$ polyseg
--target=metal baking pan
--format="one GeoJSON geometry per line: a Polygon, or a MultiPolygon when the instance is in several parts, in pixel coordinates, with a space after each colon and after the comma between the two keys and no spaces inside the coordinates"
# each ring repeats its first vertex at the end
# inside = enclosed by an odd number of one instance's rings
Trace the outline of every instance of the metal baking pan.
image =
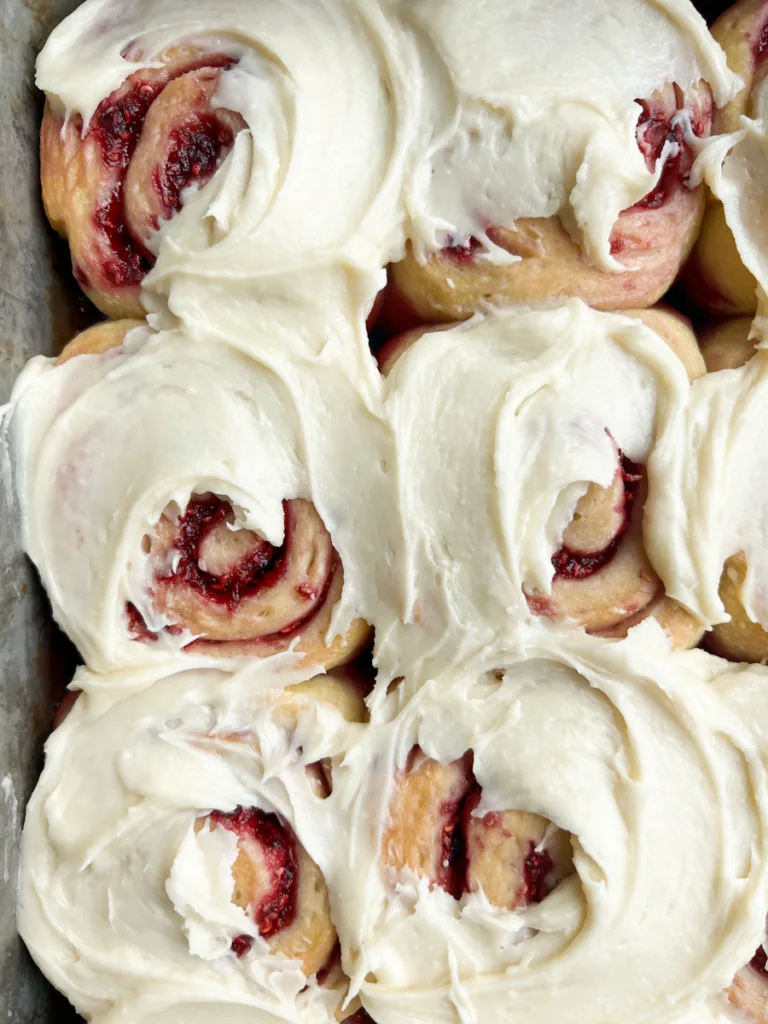
{"type": "MultiPolygon", "coordinates": [[[[78,0],[0,0],[0,375],[0,405],[8,399],[13,381],[27,359],[38,353],[56,354],[70,337],[100,317],[83,297],[70,274],[67,246],[55,238],[44,217],[40,195],[38,167],[38,133],[43,101],[34,86],[34,59],[53,27],[78,5],[78,0]]],[[[22,554],[17,521],[0,476],[0,1019],[8,1024],[67,1024],[78,1019],[67,1003],[48,986],[31,961],[16,933],[15,909],[19,838],[24,808],[40,771],[44,739],[50,730],[54,710],[71,676],[77,660],[72,648],[55,627],[35,573],[22,554]]],[[[710,20],[729,5],[721,0],[702,0],[696,5],[710,20]]]]}

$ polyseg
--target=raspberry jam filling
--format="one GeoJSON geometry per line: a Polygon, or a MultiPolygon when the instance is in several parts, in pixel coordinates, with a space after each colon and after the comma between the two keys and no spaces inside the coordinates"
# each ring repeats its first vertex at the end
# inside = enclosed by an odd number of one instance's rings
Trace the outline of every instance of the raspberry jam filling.
{"type": "Polygon", "coordinates": [[[551,887],[548,883],[548,879],[554,868],[554,864],[550,855],[546,850],[537,850],[536,845],[531,841],[530,851],[525,860],[523,872],[524,882],[524,894],[522,900],[524,904],[540,903],[551,892],[551,887]]]}
{"type": "MultiPolygon", "coordinates": [[[[234,833],[247,849],[247,843],[257,843],[260,847],[268,883],[268,890],[258,903],[249,905],[249,910],[262,938],[268,939],[291,925],[296,915],[298,884],[298,866],[294,837],[286,825],[275,815],[253,808],[246,809],[238,808],[235,812],[228,814],[215,810],[208,818],[213,825],[222,827],[234,833]]],[[[245,934],[232,939],[231,949],[240,958],[251,948],[252,939],[245,934]]]]}
{"type": "MultiPolygon", "coordinates": [[[[287,638],[300,633],[322,609],[340,566],[334,550],[322,578],[314,561],[297,580],[293,578],[291,547],[297,524],[297,514],[291,501],[283,501],[284,539],[282,546],[274,546],[250,530],[227,530],[236,519],[230,502],[209,493],[193,497],[175,526],[172,538],[161,539],[155,555],[164,564],[155,572],[155,585],[149,591],[155,604],[162,606],[164,593],[191,591],[220,607],[229,615],[241,614],[244,632],[239,641],[263,644],[284,644],[287,638]],[[262,593],[283,586],[295,594],[296,617],[288,622],[283,621],[270,632],[270,608],[243,609],[240,605],[262,593]]],[[[130,602],[125,605],[126,626],[134,641],[157,641],[158,634],[151,632],[137,607],[130,602]]],[[[223,642],[214,632],[198,637],[185,645],[185,650],[223,642]]],[[[176,635],[184,633],[186,619],[182,618],[163,627],[163,632],[176,635]]],[[[164,517],[157,529],[162,533],[169,521],[164,517]]],[[[300,564],[307,552],[296,551],[295,557],[300,564]]]]}
{"type": "MultiPolygon", "coordinates": [[[[168,82],[184,73],[203,67],[227,68],[233,66],[234,60],[223,55],[213,55],[191,62],[168,76],[154,80],[134,76],[127,91],[122,87],[103,100],[94,114],[85,137],[98,145],[106,170],[107,179],[113,185],[98,202],[93,214],[93,223],[109,254],[102,263],[101,272],[105,284],[114,288],[137,286],[154,264],[154,258],[141,241],[132,235],[125,218],[124,199],[124,174],[136,149],[149,108],[168,82]]],[[[223,152],[232,142],[231,132],[220,127],[212,114],[209,126],[202,118],[199,125],[184,125],[176,131],[167,167],[158,170],[157,192],[171,213],[180,209],[180,191],[199,176],[202,184],[211,176],[223,152]]],[[[74,273],[79,283],[86,288],[92,283],[83,267],[75,266],[74,273]]]]}
{"type": "MultiPolygon", "coordinates": [[[[659,209],[668,201],[681,184],[687,187],[694,160],[694,154],[684,138],[684,129],[682,123],[675,123],[665,114],[653,110],[647,102],[638,100],[642,110],[637,127],[638,144],[649,170],[654,171],[666,144],[670,142],[675,148],[674,154],[668,157],[656,186],[631,209],[659,209]]],[[[701,115],[692,119],[692,132],[698,137],[704,136],[707,126],[707,119],[701,115]]],[[[684,98],[678,91],[678,112],[683,109],[684,98]]]]}
{"type": "Polygon", "coordinates": [[[213,530],[226,523],[234,523],[234,514],[231,504],[215,495],[206,495],[191,500],[179,522],[177,534],[173,547],[179,556],[173,572],[162,579],[185,584],[211,600],[225,605],[233,611],[241,601],[266,585],[273,584],[282,573],[285,552],[290,543],[291,518],[284,502],[285,524],[285,539],[283,545],[277,548],[254,534],[254,543],[249,553],[233,563],[222,574],[214,574],[201,567],[201,547],[213,530]]]}
{"type": "Polygon", "coordinates": [[[210,179],[224,157],[230,151],[233,141],[233,133],[212,114],[194,116],[171,133],[168,155],[164,164],[156,166],[153,176],[153,185],[168,215],[181,210],[181,192],[193,182],[201,187],[210,179]]]}
{"type": "MultiPolygon", "coordinates": [[[[439,805],[439,864],[437,876],[433,881],[456,899],[460,899],[463,893],[471,891],[470,879],[471,861],[467,838],[473,815],[481,800],[482,788],[477,782],[472,768],[473,754],[469,752],[464,755],[462,767],[464,771],[461,794],[457,798],[444,801],[439,805]]],[[[553,890],[552,875],[555,865],[547,850],[539,850],[533,842],[523,864],[523,884],[518,896],[519,906],[540,902],[553,890]]],[[[503,828],[502,815],[497,812],[490,812],[481,819],[489,828],[503,828]]],[[[409,762],[413,757],[414,751],[419,752],[418,746],[410,753],[409,762]]]]}
{"type": "MultiPolygon", "coordinates": [[[[277,584],[285,571],[285,555],[290,543],[292,520],[287,502],[283,504],[285,519],[285,537],[283,545],[277,548],[253,534],[253,544],[247,554],[233,562],[221,573],[212,573],[202,567],[201,549],[206,540],[213,531],[224,524],[234,522],[234,512],[230,503],[211,493],[191,499],[179,521],[172,551],[177,552],[172,572],[157,575],[158,582],[184,584],[208,599],[234,612],[241,601],[264,588],[277,584]]],[[[128,629],[134,639],[153,643],[158,636],[147,628],[144,618],[134,604],[128,602],[125,609],[128,629]]],[[[170,633],[182,632],[179,626],[170,625],[164,628],[170,633]]]]}
{"type": "Polygon", "coordinates": [[[472,236],[465,241],[460,242],[449,236],[448,243],[442,250],[444,254],[448,256],[455,262],[459,264],[470,264],[474,262],[477,254],[483,251],[484,247],[481,241],[472,236]]]}
{"type": "Polygon", "coordinates": [[[752,959],[749,966],[756,972],[761,975],[764,979],[768,980],[768,957],[762,944],[757,950],[752,959]]]}
{"type": "MultiPolygon", "coordinates": [[[[444,801],[440,807],[440,815],[442,822],[440,837],[440,866],[437,879],[437,884],[458,900],[466,889],[467,868],[466,837],[463,825],[466,802],[472,797],[472,789],[466,795],[457,801],[444,801]]],[[[467,779],[467,786],[471,788],[473,777],[470,773],[467,779]]]]}
{"type": "Polygon", "coordinates": [[[630,527],[633,508],[640,484],[643,478],[643,468],[634,463],[619,452],[622,477],[624,487],[622,512],[624,521],[609,545],[601,551],[587,554],[573,552],[564,546],[551,557],[556,576],[567,579],[585,579],[606,566],[614,557],[622,538],[630,527]]]}
{"type": "Polygon", "coordinates": [[[762,63],[768,55],[768,20],[762,24],[758,33],[756,34],[753,46],[753,55],[756,63],[762,63]]]}

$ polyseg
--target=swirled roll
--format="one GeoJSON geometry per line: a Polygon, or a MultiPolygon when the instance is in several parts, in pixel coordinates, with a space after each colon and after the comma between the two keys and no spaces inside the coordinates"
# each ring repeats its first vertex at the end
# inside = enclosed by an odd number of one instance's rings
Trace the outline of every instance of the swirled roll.
{"type": "Polygon", "coordinates": [[[37,63],[37,82],[49,97],[42,133],[42,176],[46,208],[53,225],[69,238],[76,278],[98,306],[111,316],[141,315],[140,287],[148,270],[155,265],[154,290],[167,295],[185,275],[194,280],[189,297],[208,279],[234,282],[317,263],[324,266],[338,254],[377,270],[396,239],[405,131],[414,120],[401,106],[401,89],[411,61],[378,4],[335,1],[287,6],[263,2],[252,4],[141,0],[127,8],[117,0],[88,0],[53,32],[37,63]]]}
{"type": "Polygon", "coordinates": [[[236,134],[247,126],[240,114],[212,105],[222,72],[239,62],[225,53],[208,53],[200,47],[180,46],[153,56],[159,66],[132,74],[98,106],[86,129],[81,117],[66,118],[54,100],[47,103],[41,130],[41,174],[44,205],[51,224],[69,241],[75,278],[102,312],[119,317],[143,315],[139,292],[142,280],[156,260],[154,234],[181,208],[183,191],[190,186],[204,187],[231,150],[236,134]]]}
{"type": "MultiPolygon", "coordinates": [[[[143,301],[186,317],[198,316],[199,288],[212,289],[206,305],[227,303],[215,286],[226,281],[228,294],[260,279],[274,298],[276,277],[332,266],[371,275],[394,260],[396,284],[426,319],[465,318],[487,297],[525,301],[576,295],[602,308],[650,306],[668,288],[695,238],[704,201],[692,164],[710,132],[713,104],[731,100],[738,84],[696,10],[686,1],[614,0],[609,21],[590,0],[573,0],[554,18],[546,3],[485,3],[478,18],[459,0],[414,5],[393,0],[328,0],[289,7],[261,2],[244,11],[235,3],[139,0],[126,14],[117,0],[88,0],[54,32],[39,58],[37,79],[49,98],[42,151],[46,204],[53,223],[70,238],[77,277],[97,303],[111,315],[137,314],[141,281],[156,259],[143,301]]],[[[335,282],[336,301],[344,302],[344,286],[335,282]]],[[[369,280],[363,304],[373,297],[369,280]]]]}
{"type": "Polygon", "coordinates": [[[347,914],[338,922],[343,949],[352,951],[346,967],[364,1005],[377,1022],[469,1020],[531,1022],[681,1022],[730,1020],[726,990],[762,940],[768,887],[765,723],[768,698],[764,669],[728,674],[729,666],[699,651],[668,653],[657,625],[647,622],[623,644],[611,645],[574,633],[558,650],[529,643],[523,656],[496,654],[428,682],[387,724],[370,726],[363,749],[350,751],[334,785],[366,823],[356,827],[342,888],[347,914]]]}
{"type": "MultiPolygon", "coordinates": [[[[361,421],[358,436],[376,444],[365,428],[379,429],[344,380],[329,374],[338,404],[335,425],[326,423],[324,402],[330,392],[294,405],[288,385],[262,362],[222,344],[195,344],[185,335],[155,335],[133,320],[99,325],[77,338],[55,364],[45,359],[30,368],[18,388],[10,426],[17,463],[17,487],[25,513],[25,542],[51,597],[57,619],[78,646],[90,667],[105,670],[176,657],[267,656],[290,649],[307,664],[327,667],[352,659],[371,636],[360,610],[367,601],[354,578],[369,595],[376,585],[361,554],[341,555],[332,520],[338,517],[341,533],[355,547],[357,517],[366,515],[365,502],[379,500],[374,481],[359,495],[340,462],[328,459],[324,446],[356,416],[361,421]]],[[[365,448],[352,456],[349,467],[368,456],[365,448]]],[[[376,537],[375,529],[359,540],[365,548],[376,537]]]]}
{"type": "Polygon", "coordinates": [[[546,0],[518,4],[496,0],[477,9],[465,3],[422,2],[407,13],[428,40],[427,63],[442,92],[431,97],[441,127],[420,171],[414,202],[416,231],[405,259],[393,268],[393,284],[423,319],[437,321],[464,319],[490,299],[527,303],[555,297],[579,297],[600,310],[651,306],[668,290],[696,239],[706,198],[692,167],[710,132],[714,107],[735,95],[736,81],[693,4],[613,0],[609,10],[588,0],[553,5],[546,0]]]}
{"type": "MultiPolygon", "coordinates": [[[[412,642],[424,657],[424,632],[434,643],[427,656],[455,660],[455,644],[490,642],[493,637],[533,617],[542,628],[582,627],[595,634],[616,638],[650,614],[660,620],[678,646],[694,646],[704,628],[665,593],[666,579],[646,552],[647,500],[665,481],[655,473],[656,452],[669,444],[689,397],[690,381],[705,370],[693,333],[678,316],[655,310],[623,315],[596,313],[577,301],[551,312],[492,314],[469,324],[395,339],[383,349],[383,368],[388,371],[388,413],[394,423],[402,472],[411,485],[400,496],[407,547],[407,578],[412,602],[405,629],[396,634],[397,656],[412,642]]],[[[387,650],[379,650],[380,664],[387,665],[387,650]]]]}
{"type": "Polygon", "coordinates": [[[329,675],[272,691],[269,672],[188,672],[149,683],[137,676],[105,701],[103,682],[84,673],[78,681],[85,691],[48,742],[46,768],[26,818],[19,930],[43,971],[90,1021],[196,1021],[201,1010],[211,1019],[325,1021],[342,1010],[346,981],[338,966],[337,941],[322,864],[330,856],[333,771],[344,751],[358,735],[366,716],[360,686],[350,677],[329,675]]]}

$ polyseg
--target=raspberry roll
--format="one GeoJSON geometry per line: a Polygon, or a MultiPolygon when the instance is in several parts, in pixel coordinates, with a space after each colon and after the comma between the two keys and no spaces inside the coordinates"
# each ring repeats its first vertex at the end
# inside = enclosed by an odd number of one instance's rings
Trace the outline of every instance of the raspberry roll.
{"type": "MultiPolygon", "coordinates": [[[[285,652],[309,665],[326,668],[353,659],[370,639],[370,627],[353,607],[344,612],[346,575],[340,551],[308,489],[307,467],[299,453],[308,449],[301,432],[311,421],[311,410],[299,416],[279,378],[257,362],[225,345],[194,345],[187,336],[154,335],[139,321],[112,321],[94,327],[74,340],[22,397],[13,419],[24,419],[37,445],[17,447],[27,460],[19,480],[28,517],[27,545],[56,606],[56,616],[92,666],[100,669],[174,657],[267,657],[285,652]],[[50,503],[40,495],[50,487],[50,503]]],[[[336,485],[337,463],[316,474],[318,493],[336,485]]]]}
{"type": "MultiPolygon", "coordinates": [[[[45,209],[52,226],[69,241],[75,278],[97,307],[111,317],[142,316],[140,294],[141,281],[156,260],[156,233],[181,207],[183,190],[207,184],[231,149],[236,135],[246,126],[242,115],[213,104],[222,71],[237,64],[237,58],[226,53],[209,52],[194,46],[176,46],[151,57],[154,66],[131,73],[121,85],[101,101],[86,126],[80,115],[69,117],[54,96],[46,104],[41,131],[41,179],[45,209]]],[[[134,49],[124,55],[133,62],[148,57],[134,49]]]]}
{"type": "Polygon", "coordinates": [[[211,4],[203,0],[140,0],[125,11],[113,0],[83,5],[53,32],[37,61],[37,81],[48,97],[41,131],[41,168],[45,208],[52,225],[69,240],[75,277],[97,306],[111,317],[141,316],[143,304],[155,311],[189,314],[207,288],[206,312],[219,300],[223,311],[232,307],[227,300],[244,280],[250,297],[262,279],[268,299],[276,297],[275,272],[295,298],[301,269],[310,278],[314,267],[359,260],[361,239],[372,246],[365,269],[378,272],[398,245],[399,187],[394,188],[416,119],[403,87],[414,71],[400,53],[410,42],[382,9],[371,24],[350,15],[345,0],[323,6],[304,0],[294,9],[259,0],[245,9],[233,0],[211,4]]]}
{"type": "Polygon", "coordinates": [[[269,691],[271,680],[257,668],[244,675],[198,671],[150,681],[133,678],[122,694],[114,686],[105,702],[104,680],[81,672],[82,695],[49,742],[47,766],[29,808],[23,842],[26,862],[19,923],[21,934],[43,970],[87,1019],[152,1020],[198,1004],[221,1020],[237,1008],[242,1020],[343,1018],[347,979],[341,971],[328,889],[320,862],[331,828],[333,776],[346,748],[356,741],[366,716],[361,685],[350,676],[330,675],[269,691]]]}
{"type": "Polygon", "coordinates": [[[668,14],[652,3],[612,3],[610,29],[595,6],[579,0],[553,14],[551,4],[540,0],[526,5],[485,4],[481,15],[457,5],[424,4],[414,18],[435,48],[434,60],[458,97],[441,126],[415,189],[414,229],[406,257],[392,268],[392,283],[417,316],[429,321],[462,320],[489,302],[526,304],[554,298],[578,297],[600,310],[643,308],[656,303],[674,281],[698,234],[706,198],[693,164],[710,137],[715,106],[733,97],[738,84],[692,5],[668,14]],[[659,40],[658,60],[648,62],[646,40],[659,40]],[[468,56],[464,40],[483,34],[483,44],[468,56]]]}
{"type": "MultiPolygon", "coordinates": [[[[752,125],[731,156],[726,159],[724,180],[718,182],[715,190],[720,198],[713,196],[709,201],[701,231],[686,272],[686,288],[695,302],[710,313],[722,316],[752,315],[757,307],[757,281],[755,275],[760,265],[752,231],[765,231],[760,211],[765,204],[761,185],[766,141],[760,125],[752,125]],[[739,240],[738,245],[733,233],[734,226],[739,240]],[[758,180],[750,181],[755,173],[758,180]]],[[[740,0],[714,22],[712,33],[725,52],[730,66],[741,78],[742,86],[737,95],[715,114],[714,128],[717,133],[739,132],[743,128],[742,117],[762,118],[765,112],[764,97],[768,50],[768,6],[761,0],[740,0]]]]}
{"type": "Polygon", "coordinates": [[[373,725],[364,739],[367,755],[353,748],[337,776],[336,789],[359,808],[365,825],[356,829],[341,886],[349,912],[338,922],[353,989],[359,988],[363,1005],[380,1024],[399,1024],[409,1019],[449,1021],[460,1014],[492,1022],[637,1021],[663,1017],[684,1001],[691,1020],[716,1020],[725,982],[751,957],[763,929],[766,865],[750,844],[765,846],[766,794],[762,781],[764,745],[755,741],[768,709],[764,670],[729,673],[730,666],[694,652],[670,652],[657,631],[644,627],[619,645],[571,635],[557,650],[531,642],[522,656],[490,654],[429,683],[408,704],[399,703],[386,725],[373,725]],[[664,936],[682,938],[675,957],[669,957],[664,936]],[[672,826],[677,841],[671,846],[660,840],[672,826]],[[639,795],[639,785],[656,794],[651,801],[639,795]]]}
{"type": "Polygon", "coordinates": [[[433,628],[439,644],[442,630],[455,639],[471,629],[488,638],[528,620],[545,629],[581,628],[603,637],[620,637],[648,616],[657,619],[677,647],[696,645],[704,627],[666,592],[666,581],[646,545],[654,529],[653,495],[665,483],[654,471],[655,452],[669,443],[690,396],[690,380],[704,373],[703,361],[690,326],[675,314],[660,310],[639,311],[627,316],[597,313],[576,302],[553,312],[494,314],[468,325],[412,332],[390,341],[380,353],[403,447],[400,458],[414,473],[405,508],[416,594],[411,623],[417,635],[433,628]],[[442,554],[449,551],[457,564],[438,579],[426,579],[429,551],[440,565],[442,554]],[[463,427],[458,432],[452,424],[461,414],[463,427]]]}

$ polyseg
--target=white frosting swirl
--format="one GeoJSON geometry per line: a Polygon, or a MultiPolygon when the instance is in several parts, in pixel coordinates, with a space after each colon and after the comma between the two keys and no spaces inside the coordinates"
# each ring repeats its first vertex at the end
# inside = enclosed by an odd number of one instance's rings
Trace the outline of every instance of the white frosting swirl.
{"type": "MultiPolygon", "coordinates": [[[[403,588],[409,600],[404,624],[391,646],[401,654],[413,644],[413,659],[428,654],[448,666],[467,645],[476,650],[518,623],[532,619],[525,593],[551,594],[554,574],[552,556],[561,546],[564,532],[590,481],[607,488],[617,471],[617,451],[645,466],[656,447],[670,444],[670,430],[688,401],[689,383],[682,363],[661,338],[643,324],[626,316],[597,313],[576,300],[548,313],[492,314],[459,327],[423,336],[397,363],[387,379],[387,412],[393,425],[400,479],[399,501],[406,547],[403,588]]],[[[658,478],[650,471],[648,491],[655,492],[658,478]]],[[[388,667],[389,648],[379,654],[388,667]]]]}
{"type": "Polygon", "coordinates": [[[730,982],[733,965],[749,960],[763,926],[766,877],[764,855],[757,852],[768,840],[763,770],[766,702],[764,669],[736,670],[700,652],[668,655],[656,625],[648,622],[619,646],[575,636],[556,651],[531,640],[523,657],[493,655],[425,685],[397,718],[367,735],[365,746],[349,753],[335,784],[372,824],[357,828],[346,871],[349,887],[339,931],[345,947],[361,951],[348,967],[375,1019],[390,1024],[416,1019],[434,1022],[475,1021],[676,1021],[718,1018],[719,991],[730,982]],[[474,774],[484,791],[478,813],[513,808],[539,813],[572,834],[576,872],[543,901],[513,912],[493,908],[480,894],[464,895],[460,902],[406,874],[394,881],[377,859],[395,767],[402,767],[414,742],[430,757],[448,762],[474,749],[474,774]],[[741,695],[734,713],[732,690],[741,695]]]}
{"type": "Polygon", "coordinates": [[[555,5],[545,2],[521,3],[493,0],[480,6],[421,0],[400,7],[428,41],[427,64],[434,86],[426,89],[436,130],[417,167],[409,203],[417,251],[423,253],[446,243],[447,238],[462,242],[473,236],[488,243],[492,260],[510,261],[509,254],[494,247],[486,233],[489,225],[509,225],[517,218],[559,216],[593,263],[608,271],[620,268],[610,252],[609,237],[620,212],[642,199],[656,184],[670,151],[667,146],[655,171],[648,171],[634,135],[641,111],[638,101],[646,100],[665,82],[676,82],[683,90],[703,79],[711,83],[718,103],[733,95],[733,81],[701,18],[686,1],[647,3],[642,0],[605,4],[584,0],[555,5]],[[638,40],[652,40],[653,47],[638,45],[638,40]]]}
{"type": "MultiPolygon", "coordinates": [[[[764,318],[766,314],[766,296],[768,290],[768,208],[765,183],[768,178],[768,79],[764,79],[752,96],[753,118],[742,117],[742,131],[728,138],[733,145],[723,160],[714,160],[715,169],[711,179],[713,191],[723,203],[727,222],[734,236],[741,259],[757,280],[759,305],[764,318]]],[[[764,322],[760,327],[764,334],[764,322]]]]}
{"type": "Polygon", "coordinates": [[[284,542],[283,500],[302,496],[312,501],[331,533],[345,569],[345,586],[328,642],[362,611],[385,620],[395,602],[385,570],[390,551],[400,546],[397,518],[388,514],[390,490],[382,463],[390,458],[387,426],[367,411],[362,396],[332,363],[325,368],[311,360],[293,360],[284,377],[270,368],[270,341],[266,334],[261,359],[223,344],[197,344],[177,332],[156,335],[140,327],[129,334],[125,344],[100,356],[81,356],[56,367],[43,358],[32,362],[17,385],[13,421],[26,547],[41,571],[58,619],[92,667],[104,671],[149,661],[166,662],[193,638],[187,634],[162,634],[155,644],[137,643],[130,635],[125,615],[126,602],[135,605],[150,629],[162,629],[169,621],[153,607],[148,593],[157,567],[142,545],[169,504],[185,510],[192,494],[212,492],[225,498],[237,509],[236,527],[255,530],[275,546],[284,542]]]}

